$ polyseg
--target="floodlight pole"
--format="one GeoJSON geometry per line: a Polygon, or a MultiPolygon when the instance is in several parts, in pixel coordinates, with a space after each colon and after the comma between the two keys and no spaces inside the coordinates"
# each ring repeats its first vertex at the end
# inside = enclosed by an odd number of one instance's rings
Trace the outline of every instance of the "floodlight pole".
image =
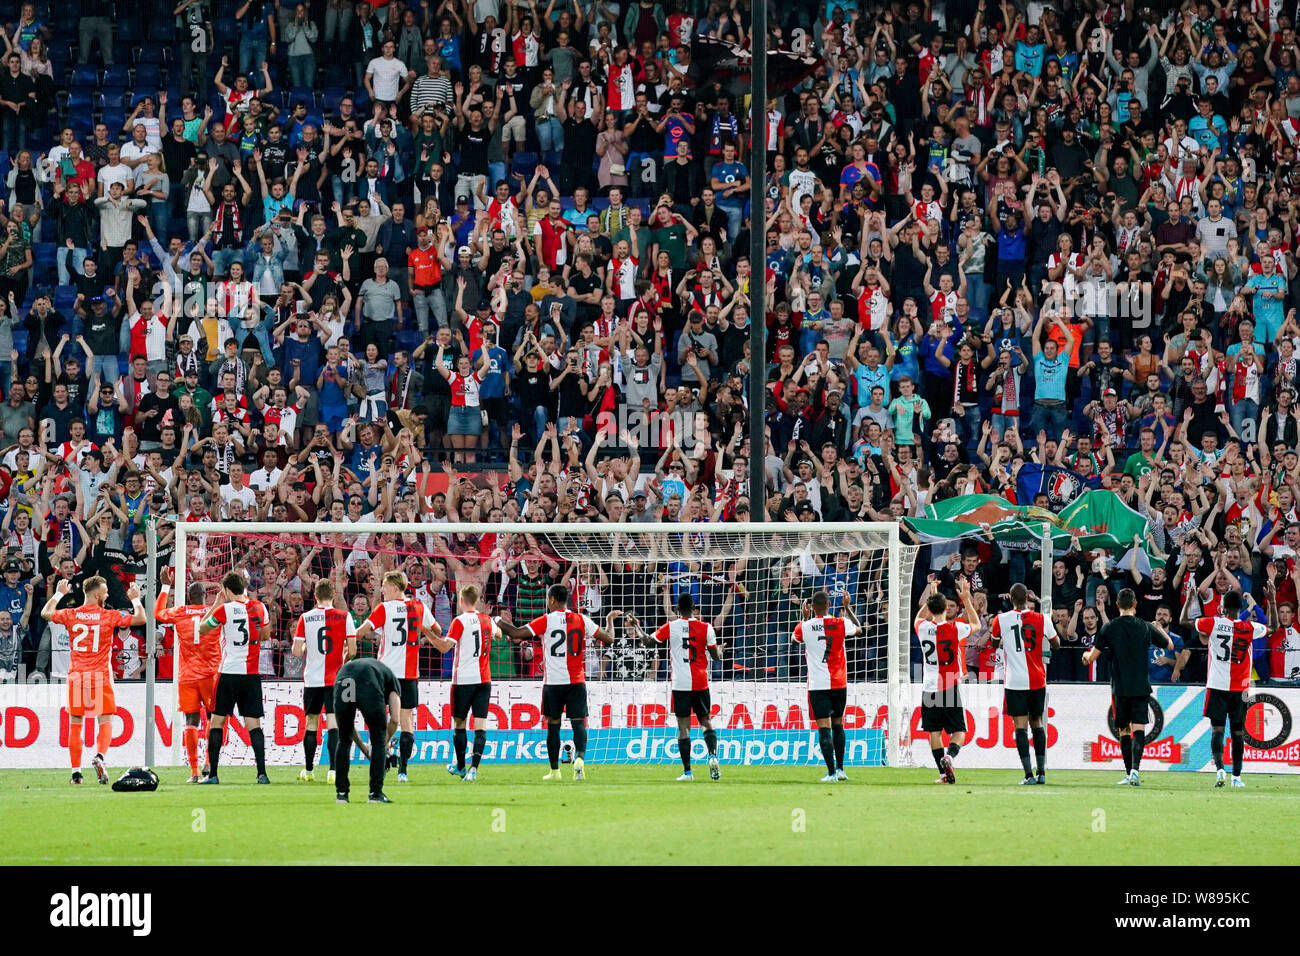
{"type": "Polygon", "coordinates": [[[752,74],[750,136],[750,274],[749,292],[750,352],[748,390],[749,416],[749,493],[751,514],[760,520],[767,520],[765,475],[766,461],[765,417],[766,399],[765,381],[766,283],[765,237],[767,73],[767,0],[753,0],[751,30],[752,74]]]}

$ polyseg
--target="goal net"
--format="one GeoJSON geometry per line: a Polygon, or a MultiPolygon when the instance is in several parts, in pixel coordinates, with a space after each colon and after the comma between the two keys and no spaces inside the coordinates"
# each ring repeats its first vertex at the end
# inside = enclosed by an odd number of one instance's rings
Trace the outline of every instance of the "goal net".
{"type": "MultiPolygon", "coordinates": [[[[289,654],[296,617],[313,605],[314,580],[327,576],[335,581],[336,606],[345,606],[359,625],[380,599],[379,584],[387,570],[403,570],[411,585],[408,595],[426,603],[445,632],[455,615],[458,589],[474,583],[484,596],[479,609],[521,627],[546,611],[546,590],[556,582],[568,586],[569,609],[583,612],[605,628],[611,610],[634,616],[646,635],[675,616],[676,599],[685,592],[694,597],[698,617],[715,626],[723,657],[709,666],[712,719],[723,764],[821,765],[816,726],[809,711],[804,649],[790,640],[807,600],[823,589],[837,610],[845,593],[862,630],[847,640],[846,765],[886,765],[906,761],[905,692],[910,622],[907,610],[916,547],[901,544],[895,524],[458,524],[304,524],[177,524],[176,594],[184,594],[187,583],[201,581],[214,596],[225,572],[241,568],[270,614],[271,638],[261,649],[268,762],[290,764],[300,760],[303,731],[302,661],[289,654]]],[[[616,617],[611,645],[589,642],[583,654],[589,696],[587,763],[675,763],[679,760],[667,656],[661,646],[646,646],[616,617]]],[[[544,646],[498,638],[490,649],[492,692],[484,763],[544,761],[546,732],[540,711],[544,646]]],[[[445,764],[452,754],[450,691],[452,657],[426,645],[420,652],[420,703],[414,714],[414,763],[445,764]]],[[[240,722],[235,718],[222,762],[252,760],[240,722]]],[[[698,729],[692,729],[693,756],[702,760],[705,747],[698,729]]],[[[363,657],[377,654],[369,638],[358,647],[363,657]]],[[[566,719],[561,732],[566,743],[572,733],[566,719]]]]}

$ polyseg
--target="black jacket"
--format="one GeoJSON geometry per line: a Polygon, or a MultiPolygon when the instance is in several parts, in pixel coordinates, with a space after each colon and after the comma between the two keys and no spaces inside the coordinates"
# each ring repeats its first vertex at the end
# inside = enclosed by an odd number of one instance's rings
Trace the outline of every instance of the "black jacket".
{"type": "Polygon", "coordinates": [[[98,216],[90,203],[82,201],[74,205],[61,198],[50,206],[49,211],[57,221],[56,240],[59,245],[65,245],[70,239],[77,248],[87,249],[92,246],[98,216]]]}

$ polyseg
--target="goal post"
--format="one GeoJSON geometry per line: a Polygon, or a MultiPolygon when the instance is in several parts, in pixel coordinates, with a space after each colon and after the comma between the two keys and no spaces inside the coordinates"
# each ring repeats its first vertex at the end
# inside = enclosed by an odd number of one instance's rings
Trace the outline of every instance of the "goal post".
{"type": "MultiPolygon", "coordinates": [[[[789,641],[805,600],[818,590],[828,590],[836,613],[846,593],[864,632],[847,643],[849,764],[908,765],[909,602],[917,547],[903,542],[896,523],[490,523],[176,522],[174,594],[182,601],[188,583],[201,580],[214,595],[224,572],[242,567],[276,623],[296,607],[311,608],[310,580],[328,574],[340,575],[355,620],[386,569],[403,569],[444,628],[454,614],[459,583],[479,583],[485,611],[523,624],[537,612],[537,580],[569,585],[571,609],[583,611],[604,627],[610,610],[634,613],[642,631],[649,634],[674,615],[675,596],[688,591],[695,597],[700,617],[714,625],[723,648],[723,662],[710,664],[713,718],[724,763],[817,764],[815,724],[809,712],[803,650],[789,641]],[[277,567],[293,572],[297,596],[275,581],[277,567]]],[[[669,670],[663,650],[645,646],[616,624],[613,646],[588,646],[584,666],[590,700],[588,762],[676,763],[676,725],[671,713],[669,670]]],[[[531,724],[540,698],[542,646],[523,643],[494,650],[489,753],[516,740],[515,759],[496,751],[499,760],[535,759],[544,728],[531,724]]],[[[421,661],[422,726],[417,720],[417,751],[434,763],[451,743],[445,722],[451,658],[428,648],[421,661]]],[[[279,671],[267,689],[267,722],[276,723],[275,707],[301,706],[301,679],[279,671]]],[[[295,754],[269,745],[279,726],[267,729],[269,761],[291,763],[295,754]]],[[[173,733],[172,760],[179,762],[179,736],[173,733]]],[[[692,748],[703,747],[695,730],[692,748]]]]}

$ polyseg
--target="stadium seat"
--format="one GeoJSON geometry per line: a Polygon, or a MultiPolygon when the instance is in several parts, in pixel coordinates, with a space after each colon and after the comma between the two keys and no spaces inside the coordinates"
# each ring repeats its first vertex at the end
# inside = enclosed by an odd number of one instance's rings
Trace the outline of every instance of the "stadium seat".
{"type": "Polygon", "coordinates": [[[137,91],[155,91],[164,85],[164,81],[161,67],[155,63],[138,63],[134,69],[133,89],[137,91]]]}
{"type": "Polygon", "coordinates": [[[101,120],[108,128],[111,135],[115,135],[120,132],[125,123],[127,111],[120,106],[106,106],[101,112],[101,120]]]}
{"type": "Polygon", "coordinates": [[[33,278],[36,283],[53,283],[57,278],[55,258],[57,246],[54,242],[40,242],[32,244],[33,264],[33,278]]]}
{"type": "Polygon", "coordinates": [[[331,113],[336,111],[340,102],[347,94],[347,90],[342,87],[328,87],[322,91],[321,98],[321,106],[326,112],[331,113]]]}
{"type": "Polygon", "coordinates": [[[539,163],[539,155],[534,152],[518,152],[512,158],[513,172],[522,175],[526,181],[530,180],[539,163]]]}
{"type": "Polygon", "coordinates": [[[77,64],[73,69],[70,85],[75,88],[98,88],[100,84],[100,76],[97,68],[89,64],[77,64]]]}
{"type": "Polygon", "coordinates": [[[310,110],[314,110],[317,105],[315,92],[309,87],[295,87],[288,91],[287,101],[285,105],[286,109],[291,108],[293,103],[301,101],[307,103],[310,110]]]}
{"type": "Polygon", "coordinates": [[[148,38],[151,43],[164,44],[170,44],[176,42],[176,31],[170,18],[164,19],[155,19],[151,21],[148,31],[148,38]]]}
{"type": "Polygon", "coordinates": [[[237,22],[231,17],[224,17],[215,21],[213,27],[215,52],[219,51],[223,46],[236,46],[238,39],[238,29],[237,22]]]}

